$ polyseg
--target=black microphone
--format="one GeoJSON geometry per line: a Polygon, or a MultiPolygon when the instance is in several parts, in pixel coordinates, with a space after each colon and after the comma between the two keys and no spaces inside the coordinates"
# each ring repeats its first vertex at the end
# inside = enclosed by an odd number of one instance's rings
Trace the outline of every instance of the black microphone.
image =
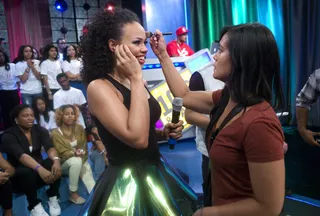
{"type": "MultiPolygon", "coordinates": [[[[150,38],[155,34],[149,31],[144,32],[146,33],[146,37],[149,38],[150,38]]],[[[172,35],[172,32],[166,32],[162,33],[163,36],[168,35],[172,35]]]]}
{"type": "MultiPolygon", "coordinates": [[[[180,114],[182,107],[183,103],[183,99],[179,97],[175,97],[172,103],[172,118],[171,122],[175,124],[179,122],[180,114]]],[[[172,138],[168,139],[169,149],[174,149],[176,144],[177,144],[177,140],[172,138]]]]}

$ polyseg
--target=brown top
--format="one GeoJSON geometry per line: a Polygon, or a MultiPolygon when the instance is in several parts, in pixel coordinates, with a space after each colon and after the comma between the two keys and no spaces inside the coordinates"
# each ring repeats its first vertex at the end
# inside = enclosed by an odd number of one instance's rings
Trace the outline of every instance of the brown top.
{"type": "MultiPolygon", "coordinates": [[[[215,139],[209,153],[211,165],[212,193],[212,200],[214,205],[222,205],[253,197],[254,196],[249,173],[248,161],[258,163],[265,163],[280,160],[284,158],[283,144],[284,142],[284,136],[281,125],[277,117],[275,112],[270,104],[265,102],[252,106],[248,111],[221,130],[215,139]]],[[[212,98],[215,105],[220,99],[222,90],[213,92],[212,98]]]]}

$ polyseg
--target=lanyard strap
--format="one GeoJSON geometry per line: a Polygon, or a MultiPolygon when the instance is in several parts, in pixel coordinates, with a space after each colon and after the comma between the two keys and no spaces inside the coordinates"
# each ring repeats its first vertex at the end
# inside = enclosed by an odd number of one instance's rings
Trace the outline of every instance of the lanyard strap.
{"type": "MultiPolygon", "coordinates": [[[[233,108],[228,115],[224,120],[218,129],[214,132],[213,131],[210,139],[208,153],[211,148],[213,144],[213,142],[216,137],[221,130],[225,127],[228,122],[243,110],[245,108],[241,105],[239,104],[233,108]]],[[[219,117],[215,119],[217,120],[216,121],[220,118],[219,117]]]]}

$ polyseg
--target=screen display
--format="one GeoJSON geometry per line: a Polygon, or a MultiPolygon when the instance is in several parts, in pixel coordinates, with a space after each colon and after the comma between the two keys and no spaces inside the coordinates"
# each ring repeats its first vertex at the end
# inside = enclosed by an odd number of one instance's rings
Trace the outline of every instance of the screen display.
{"type": "Polygon", "coordinates": [[[197,71],[202,68],[206,65],[210,63],[211,61],[211,59],[208,52],[205,52],[191,60],[186,62],[186,67],[190,69],[190,71],[194,72],[197,71]]]}

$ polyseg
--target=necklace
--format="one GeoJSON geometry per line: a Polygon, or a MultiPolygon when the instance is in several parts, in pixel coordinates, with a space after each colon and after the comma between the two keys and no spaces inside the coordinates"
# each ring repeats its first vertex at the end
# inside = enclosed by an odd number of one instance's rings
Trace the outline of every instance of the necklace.
{"type": "Polygon", "coordinates": [[[62,129],[64,128],[61,128],[62,134],[67,140],[72,141],[74,137],[74,127],[72,127],[72,128],[69,135],[64,132],[67,132],[62,129]]]}
{"type": "Polygon", "coordinates": [[[110,74],[109,73],[110,76],[121,84],[128,88],[129,90],[130,88],[130,82],[126,80],[125,81],[121,81],[121,79],[117,76],[110,74]]]}

